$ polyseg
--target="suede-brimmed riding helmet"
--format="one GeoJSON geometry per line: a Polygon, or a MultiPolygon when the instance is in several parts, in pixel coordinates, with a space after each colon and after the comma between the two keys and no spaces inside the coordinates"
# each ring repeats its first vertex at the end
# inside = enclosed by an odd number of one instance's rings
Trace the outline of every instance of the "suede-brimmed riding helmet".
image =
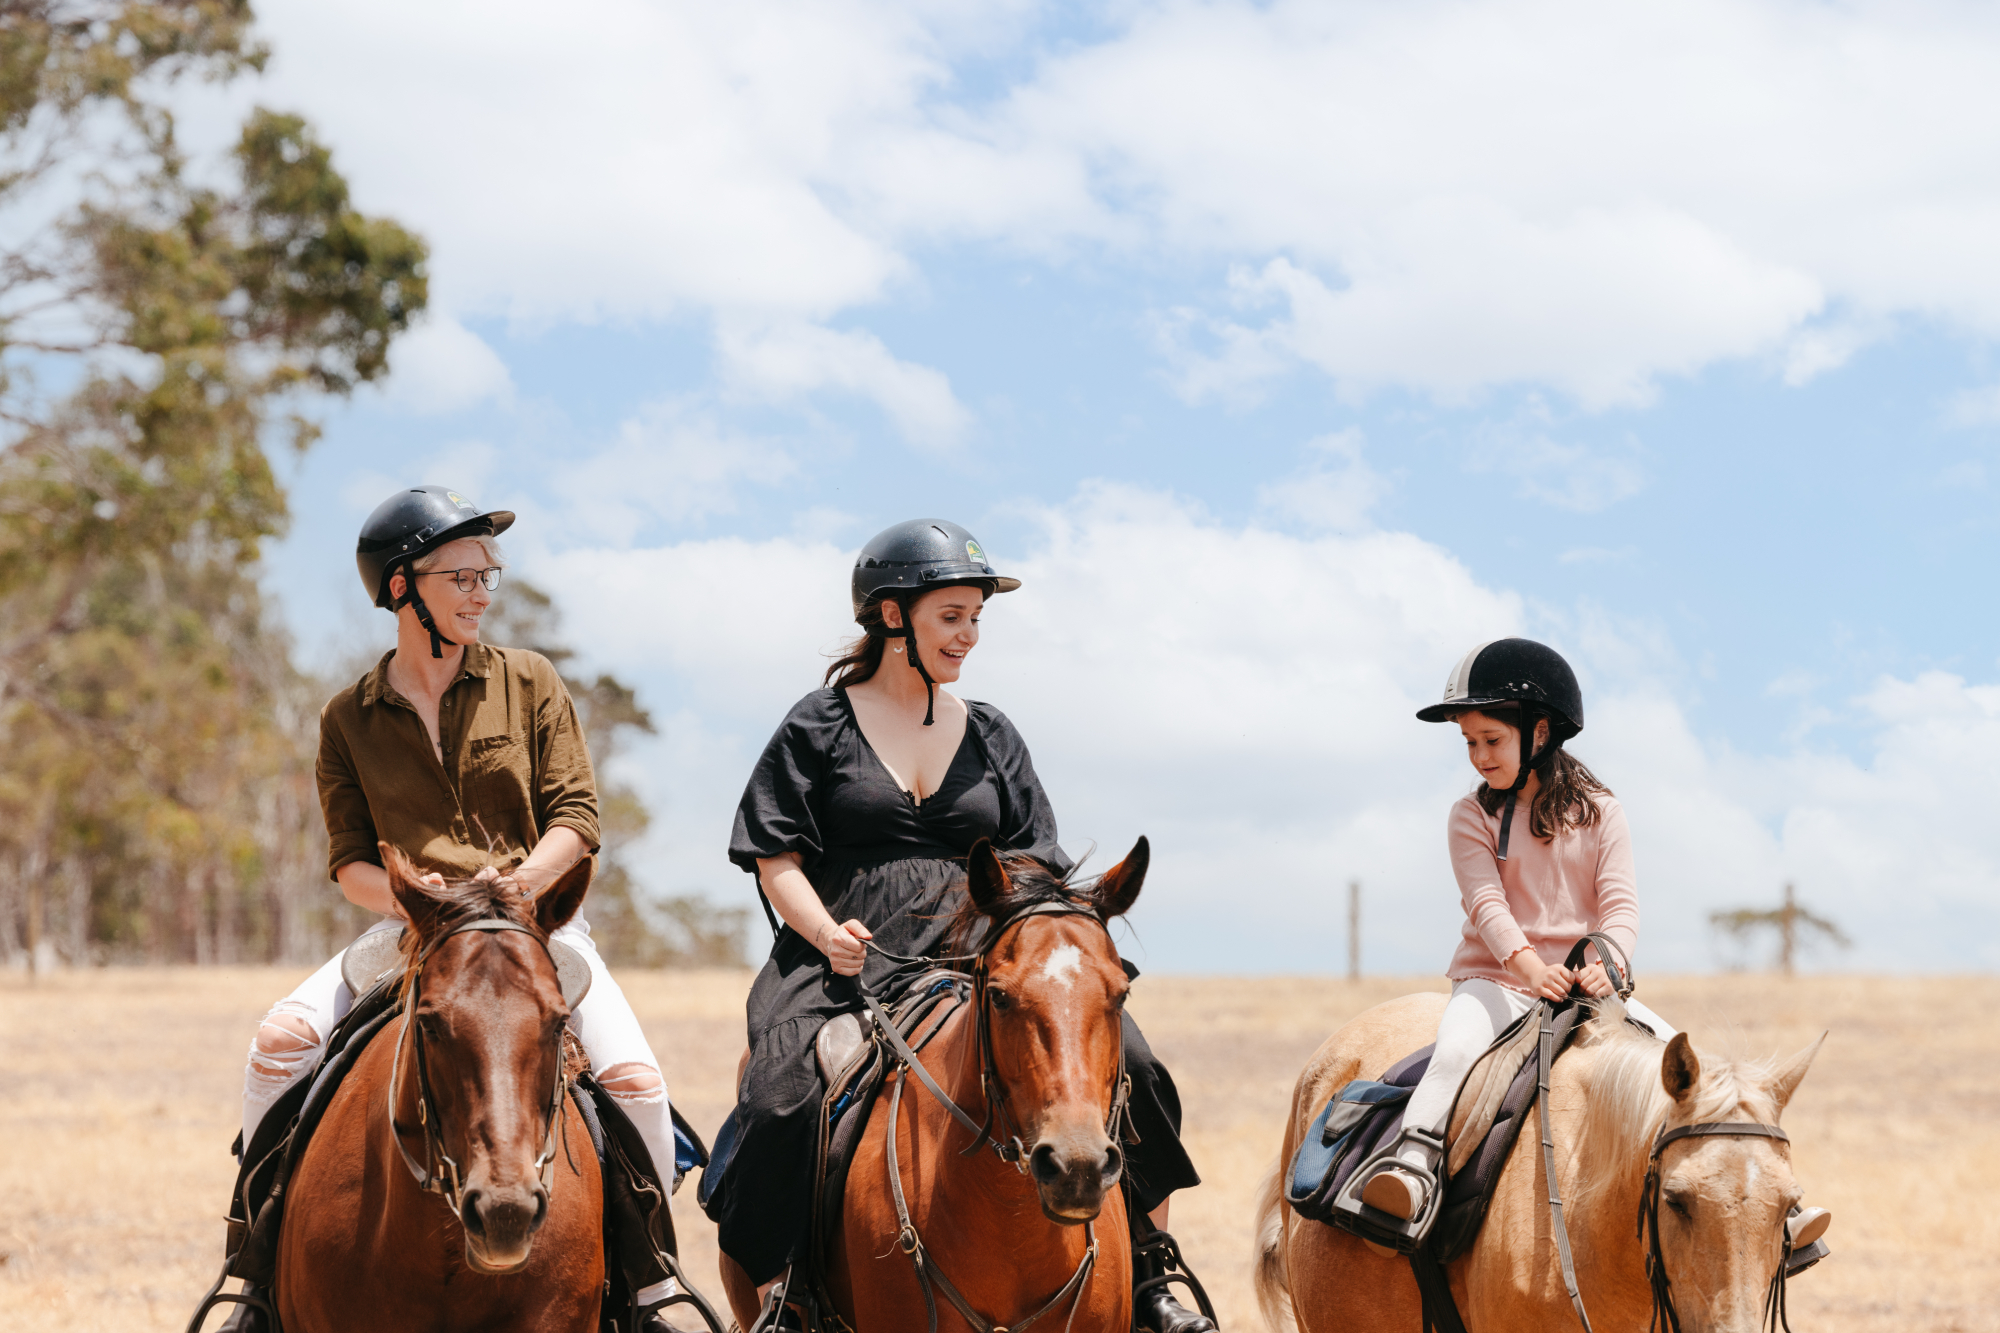
{"type": "Polygon", "coordinates": [[[441,635],[416,590],[414,562],[430,551],[466,536],[496,536],[514,523],[513,511],[485,511],[460,493],[442,486],[421,486],[399,491],[378,505],[363,524],[357,544],[356,563],[364,586],[376,606],[394,611],[404,604],[412,605],[432,639],[433,656],[441,656],[441,643],[452,642],[441,635]],[[406,594],[400,602],[390,596],[391,575],[400,571],[406,575],[406,594]]]}
{"type": "Polygon", "coordinates": [[[1551,721],[1551,730],[1565,740],[1581,732],[1584,724],[1583,701],[1575,674],[1564,658],[1546,645],[1523,638],[1506,638],[1483,643],[1466,654],[1448,679],[1443,701],[1418,710],[1417,718],[1427,722],[1446,722],[1463,712],[1491,705],[1510,704],[1532,706],[1551,721]]]}
{"type": "Polygon", "coordinates": [[[1020,579],[998,574],[989,563],[980,543],[963,527],[942,519],[917,519],[893,525],[869,540],[857,557],[851,579],[851,603],[857,622],[869,607],[886,598],[896,600],[902,609],[903,628],[894,630],[883,624],[864,624],[871,636],[909,639],[908,660],[924,680],[931,703],[924,720],[926,727],[934,722],[935,684],[917,653],[911,607],[917,597],[934,589],[952,586],[979,586],[988,597],[1020,588],[1020,579]]]}
{"type": "Polygon", "coordinates": [[[1546,772],[1564,743],[1584,729],[1582,694],[1573,670],[1562,656],[1544,644],[1522,638],[1505,638],[1478,645],[1463,658],[1448,678],[1443,701],[1418,710],[1418,720],[1441,723],[1452,720],[1463,713],[1505,706],[1519,710],[1520,762],[1499,831],[1498,858],[1506,860],[1516,794],[1525,786],[1532,772],[1546,772]],[[1549,739],[1539,751],[1534,748],[1535,723],[1543,718],[1549,722],[1549,739]]]}

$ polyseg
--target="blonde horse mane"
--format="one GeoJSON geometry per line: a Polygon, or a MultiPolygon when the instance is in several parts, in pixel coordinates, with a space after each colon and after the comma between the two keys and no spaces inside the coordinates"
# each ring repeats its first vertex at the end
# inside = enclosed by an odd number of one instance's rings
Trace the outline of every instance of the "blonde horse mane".
{"type": "MultiPolygon", "coordinates": [[[[1625,1169],[1642,1176],[1653,1142],[1675,1107],[1664,1088],[1661,1072],[1665,1043],[1628,1024],[1623,1003],[1606,999],[1581,1035],[1593,1058],[1587,1076],[1589,1091],[1575,1133],[1592,1145],[1590,1157],[1594,1162],[1627,1164],[1625,1169]]],[[[1702,1069],[1688,1120],[1697,1122],[1745,1119],[1776,1123],[1778,1106],[1769,1088],[1776,1071],[1776,1058],[1728,1061],[1715,1054],[1696,1051],[1702,1069]]],[[[1587,1172],[1576,1188],[1575,1208],[1582,1214],[1619,1180],[1620,1169],[1587,1172]]]]}

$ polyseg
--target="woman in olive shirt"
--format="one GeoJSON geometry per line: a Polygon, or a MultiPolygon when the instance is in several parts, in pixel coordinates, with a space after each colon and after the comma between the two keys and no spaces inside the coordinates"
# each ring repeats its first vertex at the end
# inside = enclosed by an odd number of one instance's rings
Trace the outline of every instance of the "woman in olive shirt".
{"type": "MultiPolygon", "coordinates": [[[[378,604],[397,613],[398,646],[323,709],[316,774],[329,836],[331,873],[349,900],[385,917],[368,932],[401,929],[403,919],[379,860],[379,842],[399,847],[431,880],[491,876],[533,895],[599,845],[597,798],[591,761],[572,701],[554,667],[539,653],[481,645],[478,627],[504,563],[495,538],[515,517],[507,511],[483,512],[455,491],[426,486],[396,494],[377,509],[363,529],[358,555],[363,583],[378,604]]],[[[632,1119],[665,1179],[673,1179],[675,1147],[665,1083],[640,1024],[590,941],[588,925],[580,915],[555,933],[591,967],[592,985],[569,1019],[599,1081],[632,1119]]],[[[290,1084],[314,1068],[327,1036],[355,999],[341,980],[342,951],[268,1012],[251,1044],[244,1097],[244,1143],[249,1145],[265,1113],[290,1084]]],[[[638,1295],[644,1307],[670,1293],[649,1288],[638,1295]]]]}

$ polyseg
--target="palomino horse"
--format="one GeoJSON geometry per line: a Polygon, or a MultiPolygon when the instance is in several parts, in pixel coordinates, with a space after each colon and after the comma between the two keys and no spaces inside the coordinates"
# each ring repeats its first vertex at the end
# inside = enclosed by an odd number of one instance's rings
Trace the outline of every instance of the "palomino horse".
{"type": "MultiPolygon", "coordinates": [[[[1787,1142],[1754,1127],[1774,1127],[1818,1050],[1818,1041],[1786,1059],[1731,1063],[1699,1058],[1683,1033],[1665,1044],[1624,1024],[1622,1004],[1609,999],[1554,1067],[1549,1096],[1560,1191],[1575,1251],[1581,1294],[1594,1329],[1646,1329],[1656,1296],[1635,1224],[1645,1199],[1657,1220],[1658,1266],[1670,1306],[1658,1325],[1685,1333],[1756,1333],[1764,1323],[1784,1249],[1784,1221],[1801,1194],[1792,1173],[1787,1142]],[[1649,1170],[1662,1132],[1697,1124],[1721,1127],[1702,1136],[1670,1139],[1657,1156],[1658,1198],[1648,1199],[1649,1170]]],[[[1422,1331],[1422,1302],[1407,1259],[1382,1256],[1345,1231],[1297,1216],[1282,1200],[1283,1173],[1314,1116],[1337,1089],[1355,1077],[1372,1078],[1433,1037],[1445,997],[1407,996],[1365,1012],[1334,1034],[1312,1058],[1296,1085],[1280,1163],[1261,1194],[1256,1286],[1266,1320],[1275,1330],[1298,1324],[1307,1333],[1422,1331]]],[[[1486,1221],[1471,1249],[1448,1267],[1451,1290],[1466,1327],[1476,1331],[1580,1329],[1560,1268],[1532,1120],[1502,1173],[1486,1221]]]]}
{"type": "MultiPolygon", "coordinates": [[[[1120,1180],[1124,1153],[1118,1138],[1124,1100],[1121,1012],[1130,985],[1105,923],[1129,910],[1141,890],[1150,851],[1142,837],[1128,857],[1089,886],[1069,886],[1026,857],[1000,858],[983,839],[968,856],[968,897],[951,931],[957,961],[974,960],[972,1002],[949,1015],[921,1052],[922,1065],[950,1106],[919,1085],[918,1075],[890,1073],[848,1171],[841,1226],[830,1246],[824,1283],[841,1320],[862,1333],[889,1330],[1069,1329],[1077,1333],[1129,1333],[1132,1318],[1130,1245],[1120,1180]]],[[[757,1312],[744,1282],[730,1287],[738,1321],[747,1328],[757,1312]]]]}
{"type": "Polygon", "coordinates": [[[330,1105],[292,1180],[290,1215],[282,1232],[274,1291],[285,1333],[416,1332],[596,1329],[604,1286],[601,1179],[588,1130],[565,1092],[564,1027],[569,1014],[545,940],[576,912],[590,881],[589,861],[581,861],[531,903],[490,879],[437,888],[422,883],[406,858],[385,844],[382,849],[395,897],[407,915],[404,1014],[393,1040],[379,1040],[363,1053],[330,1105]]]}

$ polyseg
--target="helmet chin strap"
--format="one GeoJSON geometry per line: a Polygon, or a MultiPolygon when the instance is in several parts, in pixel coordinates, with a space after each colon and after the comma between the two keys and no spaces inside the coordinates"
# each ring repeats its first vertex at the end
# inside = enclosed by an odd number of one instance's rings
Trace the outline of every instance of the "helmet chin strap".
{"type": "Polygon", "coordinates": [[[408,604],[414,609],[422,627],[429,633],[433,659],[441,659],[443,655],[441,649],[444,644],[458,646],[456,642],[444,637],[438,629],[431,612],[418,594],[415,582],[416,573],[413,561],[405,561],[403,567],[407,593],[396,605],[408,604]]]}
{"type": "Polygon", "coordinates": [[[1519,795],[1538,766],[1546,766],[1552,759],[1561,742],[1552,740],[1537,754],[1534,739],[1538,723],[1544,719],[1525,707],[1521,710],[1520,745],[1520,761],[1515,781],[1506,791],[1508,799],[1503,811],[1497,846],[1497,860],[1507,861],[1512,820],[1519,795]]]}
{"type": "Polygon", "coordinates": [[[907,639],[909,645],[908,654],[909,665],[917,670],[927,688],[927,707],[923,725],[928,727],[934,725],[935,682],[922,663],[909,601],[906,597],[896,597],[896,602],[902,613],[903,625],[898,633],[900,637],[907,639]]]}

